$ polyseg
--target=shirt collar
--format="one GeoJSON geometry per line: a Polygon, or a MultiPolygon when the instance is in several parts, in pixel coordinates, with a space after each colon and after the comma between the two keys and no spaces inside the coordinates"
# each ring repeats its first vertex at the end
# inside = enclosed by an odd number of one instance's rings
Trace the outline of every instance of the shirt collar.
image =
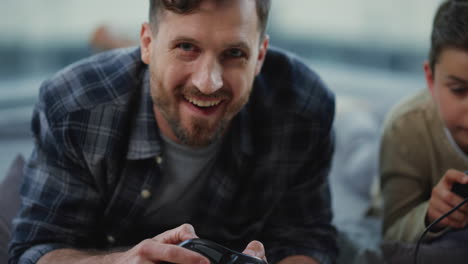
{"type": "Polygon", "coordinates": [[[264,121],[259,119],[268,118],[264,111],[265,107],[263,105],[265,98],[265,92],[267,87],[263,79],[263,74],[261,73],[255,78],[251,94],[247,103],[233,120],[232,125],[230,129],[233,134],[232,142],[234,142],[232,147],[236,146],[238,153],[242,153],[247,158],[254,155],[254,139],[256,132],[260,130],[255,126],[262,126],[263,123],[258,121],[264,121]]]}
{"type": "Polygon", "coordinates": [[[232,131],[239,131],[233,133],[234,141],[237,141],[238,143],[240,153],[249,156],[253,153],[252,131],[251,128],[251,116],[248,111],[249,107],[249,103],[246,104],[238,114],[236,118],[238,122],[233,122],[233,127],[232,131]],[[239,127],[234,127],[237,125],[239,127]]]}
{"type": "Polygon", "coordinates": [[[133,122],[131,126],[131,131],[128,149],[127,158],[133,160],[151,158],[162,153],[161,140],[159,137],[159,129],[158,129],[153,108],[153,104],[150,91],[150,74],[148,68],[146,67],[143,73],[143,79],[141,85],[136,89],[140,89],[136,99],[136,103],[132,106],[136,108],[136,113],[133,118],[133,122]]]}

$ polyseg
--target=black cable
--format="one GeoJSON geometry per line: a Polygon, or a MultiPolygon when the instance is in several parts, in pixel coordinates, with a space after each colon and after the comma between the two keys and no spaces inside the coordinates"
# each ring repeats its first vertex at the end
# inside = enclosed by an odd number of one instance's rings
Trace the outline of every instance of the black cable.
{"type": "Polygon", "coordinates": [[[418,253],[420,245],[424,237],[427,233],[433,226],[437,224],[445,218],[451,214],[458,209],[467,202],[468,202],[468,198],[465,198],[463,201],[446,213],[431,223],[424,231],[420,237],[416,245],[414,256],[414,264],[417,264],[418,257],[418,253]]]}

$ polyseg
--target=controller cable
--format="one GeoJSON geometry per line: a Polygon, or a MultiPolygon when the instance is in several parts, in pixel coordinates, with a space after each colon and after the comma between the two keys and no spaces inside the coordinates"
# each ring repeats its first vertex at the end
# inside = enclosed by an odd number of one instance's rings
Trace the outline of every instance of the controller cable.
{"type": "Polygon", "coordinates": [[[437,219],[435,220],[430,224],[428,226],[424,231],[420,237],[416,245],[414,256],[414,264],[417,264],[418,257],[418,253],[420,245],[424,237],[430,230],[433,226],[437,224],[445,218],[451,214],[462,206],[467,202],[468,202],[468,197],[463,200],[463,201],[446,213],[437,219]]]}

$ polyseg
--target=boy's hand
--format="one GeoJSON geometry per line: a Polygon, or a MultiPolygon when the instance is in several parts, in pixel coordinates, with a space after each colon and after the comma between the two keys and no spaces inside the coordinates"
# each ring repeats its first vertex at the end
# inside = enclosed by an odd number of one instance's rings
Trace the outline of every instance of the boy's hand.
{"type": "MultiPolygon", "coordinates": [[[[464,200],[462,198],[451,191],[453,184],[457,182],[463,184],[468,184],[468,175],[462,172],[455,170],[448,170],[438,184],[433,188],[426,217],[427,223],[429,224],[456,206],[464,200]]],[[[466,204],[448,216],[436,225],[436,228],[441,229],[448,226],[456,229],[463,228],[468,224],[468,204],[466,204]]]]}

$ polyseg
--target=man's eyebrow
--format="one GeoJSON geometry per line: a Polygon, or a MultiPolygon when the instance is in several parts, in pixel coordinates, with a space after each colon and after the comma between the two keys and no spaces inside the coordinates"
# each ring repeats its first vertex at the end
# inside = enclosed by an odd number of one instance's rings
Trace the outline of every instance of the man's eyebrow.
{"type": "Polygon", "coordinates": [[[240,42],[233,43],[228,45],[229,48],[238,48],[248,50],[250,50],[250,47],[246,42],[242,41],[238,41],[240,42]]]}
{"type": "Polygon", "coordinates": [[[177,37],[170,41],[170,43],[174,45],[174,44],[179,43],[186,42],[196,44],[198,45],[199,43],[197,40],[192,38],[183,36],[178,36],[180,37],[177,37]]]}
{"type": "Polygon", "coordinates": [[[468,84],[468,80],[463,79],[459,77],[453,75],[449,75],[448,78],[449,79],[460,83],[467,84],[468,84]]]}
{"type": "MultiPolygon", "coordinates": [[[[183,36],[179,36],[170,41],[171,44],[174,45],[178,43],[186,42],[191,43],[198,45],[200,44],[200,42],[193,38],[183,36]]],[[[226,45],[227,48],[238,48],[248,50],[250,50],[250,46],[244,41],[239,41],[237,42],[231,43],[226,45]]]]}

